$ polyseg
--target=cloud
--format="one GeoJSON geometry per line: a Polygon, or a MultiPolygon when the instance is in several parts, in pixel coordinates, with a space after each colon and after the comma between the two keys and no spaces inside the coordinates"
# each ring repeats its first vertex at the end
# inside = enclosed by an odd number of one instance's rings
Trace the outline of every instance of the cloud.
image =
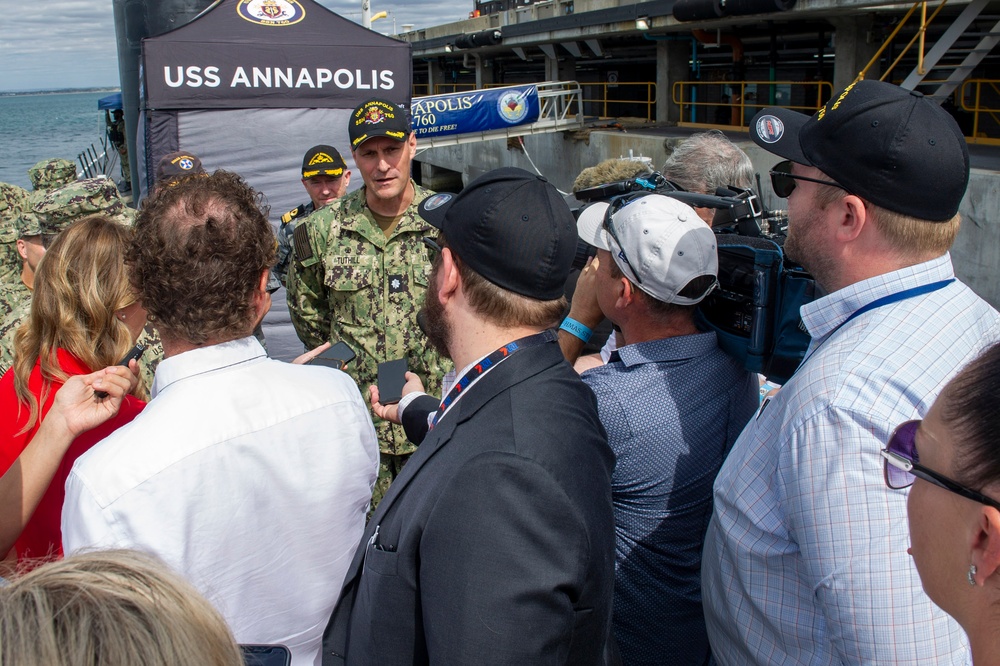
{"type": "MultiPolygon", "coordinates": [[[[108,0],[46,0],[24,5],[27,9],[0,20],[0,60],[4,65],[0,70],[0,91],[37,90],[86,87],[117,87],[119,83],[113,4],[108,0]]],[[[371,0],[371,12],[388,11],[389,17],[374,22],[373,29],[385,34],[403,30],[402,25],[413,24],[417,29],[464,19],[473,3],[463,0],[397,0],[393,4],[383,0],[371,0]]],[[[319,0],[321,4],[350,20],[361,22],[361,0],[319,0]]],[[[152,5],[158,0],[146,0],[152,5]]]]}

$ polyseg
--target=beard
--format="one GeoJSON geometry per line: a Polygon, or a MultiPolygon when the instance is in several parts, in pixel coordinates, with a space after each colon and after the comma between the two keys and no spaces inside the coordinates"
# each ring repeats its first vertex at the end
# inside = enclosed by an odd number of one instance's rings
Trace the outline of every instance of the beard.
{"type": "Polygon", "coordinates": [[[824,248],[820,247],[821,241],[816,238],[821,216],[819,211],[811,210],[796,216],[794,224],[790,224],[787,237],[783,246],[783,250],[787,258],[798,264],[810,273],[824,292],[828,292],[829,285],[828,280],[834,269],[833,260],[824,252],[824,248]]]}
{"type": "Polygon", "coordinates": [[[443,306],[437,297],[435,288],[438,268],[436,265],[429,277],[430,287],[425,291],[423,304],[417,316],[417,322],[419,327],[425,335],[430,343],[441,356],[449,358],[449,347],[452,337],[451,325],[446,319],[443,306]]]}

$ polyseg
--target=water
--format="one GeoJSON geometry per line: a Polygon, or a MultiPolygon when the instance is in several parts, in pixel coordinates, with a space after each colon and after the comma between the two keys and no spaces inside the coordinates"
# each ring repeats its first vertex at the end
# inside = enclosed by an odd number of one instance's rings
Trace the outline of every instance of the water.
{"type": "Polygon", "coordinates": [[[0,96],[0,181],[31,189],[27,170],[40,160],[57,157],[71,160],[80,168],[77,156],[92,144],[100,147],[100,140],[104,133],[104,111],[98,111],[97,101],[111,92],[93,92],[0,96]]]}
{"type": "MultiPolygon", "coordinates": [[[[77,155],[93,144],[98,147],[105,130],[104,112],[97,109],[97,101],[111,92],[93,92],[0,96],[0,181],[17,185],[30,190],[31,185],[26,171],[40,160],[57,157],[72,160],[81,169],[77,155]]],[[[272,306],[263,323],[269,355],[282,360],[289,360],[302,353],[303,348],[292,327],[285,300],[285,291],[282,287],[272,297],[272,306]]],[[[117,172],[114,180],[120,180],[117,172]]]]}

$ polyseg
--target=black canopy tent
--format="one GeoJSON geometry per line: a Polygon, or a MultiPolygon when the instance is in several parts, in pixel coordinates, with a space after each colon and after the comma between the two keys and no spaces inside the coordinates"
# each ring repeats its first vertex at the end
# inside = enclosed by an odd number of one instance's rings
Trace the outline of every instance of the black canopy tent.
{"type": "MultiPolygon", "coordinates": [[[[273,218],[306,200],[306,194],[297,180],[303,154],[311,146],[325,142],[339,148],[352,168],[347,131],[348,113],[358,104],[374,95],[409,106],[411,83],[410,44],[381,35],[345,19],[310,0],[222,0],[182,28],[142,41],[141,106],[137,147],[142,197],[151,189],[156,164],[164,154],[183,149],[198,155],[208,170],[223,168],[238,172],[269,198],[273,218]]],[[[361,178],[355,177],[351,185],[360,185],[361,178]]]]}

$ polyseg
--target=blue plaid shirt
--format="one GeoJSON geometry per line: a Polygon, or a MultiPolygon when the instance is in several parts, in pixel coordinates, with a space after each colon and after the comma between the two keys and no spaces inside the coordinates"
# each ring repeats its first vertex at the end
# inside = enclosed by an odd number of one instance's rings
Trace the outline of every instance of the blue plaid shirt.
{"type": "Polygon", "coordinates": [[[924,416],[946,382],[964,365],[1000,338],[1000,314],[957,280],[939,290],[871,310],[844,324],[854,312],[883,296],[954,277],[948,254],[935,260],[859,282],[802,307],[803,322],[814,339],[806,362],[744,430],[719,474],[714,488],[714,513],[706,538],[702,577],[707,626],[715,659],[721,664],[966,664],[969,660],[967,640],[961,628],[926,597],[910,556],[905,491],[886,488],[879,452],[897,424],[924,416]]]}
{"type": "Polygon", "coordinates": [[[624,663],[631,665],[702,664],[709,654],[700,594],[700,567],[703,538],[711,514],[712,484],[725,456],[759,403],[757,378],[719,348],[714,331],[633,344],[619,349],[609,363],[581,375],[597,396],[599,415],[617,460],[611,483],[616,532],[616,569],[613,625],[624,663]]]}

